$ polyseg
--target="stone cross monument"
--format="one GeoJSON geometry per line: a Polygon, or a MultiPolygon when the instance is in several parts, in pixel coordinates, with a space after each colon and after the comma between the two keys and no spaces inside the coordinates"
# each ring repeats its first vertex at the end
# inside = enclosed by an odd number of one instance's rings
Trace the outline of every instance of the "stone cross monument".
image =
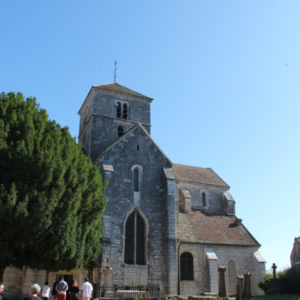
{"type": "Polygon", "coordinates": [[[271,285],[270,294],[277,295],[281,294],[281,293],[279,285],[279,279],[276,278],[276,269],[277,267],[275,263],[274,262],[272,266],[273,272],[273,278],[271,280],[271,285]]]}

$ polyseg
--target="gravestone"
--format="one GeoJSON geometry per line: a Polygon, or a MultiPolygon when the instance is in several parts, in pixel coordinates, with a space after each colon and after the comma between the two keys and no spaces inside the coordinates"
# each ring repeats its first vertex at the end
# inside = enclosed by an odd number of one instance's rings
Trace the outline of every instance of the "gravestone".
{"type": "Polygon", "coordinates": [[[243,296],[243,285],[244,277],[243,275],[239,275],[236,277],[237,281],[237,289],[236,294],[237,292],[236,300],[242,300],[243,296]]]}
{"type": "Polygon", "coordinates": [[[277,267],[275,263],[274,262],[272,266],[273,272],[273,278],[271,280],[271,285],[270,294],[273,295],[277,295],[281,294],[280,288],[279,285],[279,280],[280,279],[276,278],[276,269],[277,267]]]}
{"type": "Polygon", "coordinates": [[[246,272],[244,275],[244,285],[243,300],[251,300],[252,295],[251,292],[251,272],[246,272]]]}
{"type": "Polygon", "coordinates": [[[225,279],[225,275],[226,267],[224,266],[220,266],[218,267],[219,279],[219,291],[218,295],[221,297],[226,297],[226,292],[225,279]]]}

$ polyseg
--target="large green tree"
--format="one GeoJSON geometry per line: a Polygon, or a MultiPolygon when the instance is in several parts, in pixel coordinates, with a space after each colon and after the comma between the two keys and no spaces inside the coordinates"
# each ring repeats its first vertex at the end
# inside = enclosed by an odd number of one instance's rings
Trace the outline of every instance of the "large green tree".
{"type": "Polygon", "coordinates": [[[34,97],[25,99],[21,93],[1,93],[0,98],[0,281],[2,281],[4,269],[8,266],[20,268],[24,265],[34,268],[52,271],[76,269],[98,256],[101,251],[99,240],[103,231],[101,220],[105,207],[102,178],[97,167],[92,164],[91,159],[85,156],[80,146],[70,134],[67,127],[63,128],[54,121],[49,120],[46,110],[40,109],[34,97]]]}

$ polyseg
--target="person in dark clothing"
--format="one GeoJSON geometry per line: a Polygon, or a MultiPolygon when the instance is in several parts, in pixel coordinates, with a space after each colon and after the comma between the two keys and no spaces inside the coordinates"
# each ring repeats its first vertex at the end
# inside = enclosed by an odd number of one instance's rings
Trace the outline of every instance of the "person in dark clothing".
{"type": "Polygon", "coordinates": [[[54,300],[57,300],[57,296],[56,285],[58,281],[55,281],[53,285],[52,291],[52,295],[54,300]]]}
{"type": "Polygon", "coordinates": [[[73,283],[69,290],[69,295],[70,293],[71,300],[77,300],[79,291],[78,284],[75,279],[74,281],[73,279],[73,283]]]}

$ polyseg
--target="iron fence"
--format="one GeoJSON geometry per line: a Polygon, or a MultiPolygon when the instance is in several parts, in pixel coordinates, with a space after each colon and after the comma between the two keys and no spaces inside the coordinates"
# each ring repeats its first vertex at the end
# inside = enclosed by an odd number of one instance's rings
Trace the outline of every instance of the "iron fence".
{"type": "Polygon", "coordinates": [[[112,287],[105,287],[104,285],[96,284],[94,286],[94,293],[93,297],[98,298],[102,300],[107,299],[114,299],[114,294],[117,299],[124,299],[147,298],[161,298],[165,295],[160,285],[156,284],[148,284],[143,287],[129,284],[125,285],[115,285],[112,287]]]}

